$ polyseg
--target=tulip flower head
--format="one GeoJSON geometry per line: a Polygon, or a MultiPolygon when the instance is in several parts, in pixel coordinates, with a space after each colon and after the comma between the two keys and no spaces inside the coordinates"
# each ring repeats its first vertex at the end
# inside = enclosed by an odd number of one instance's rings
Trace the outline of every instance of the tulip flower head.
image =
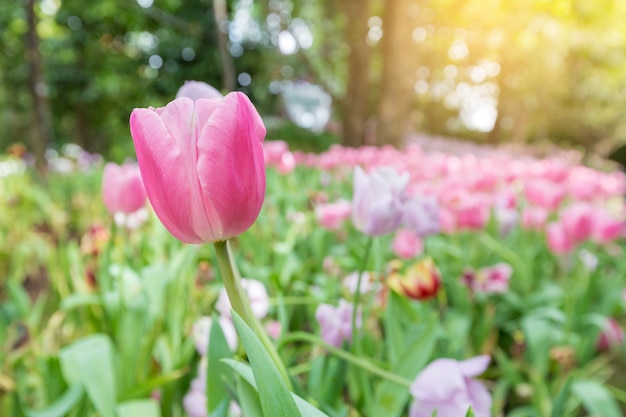
{"type": "Polygon", "coordinates": [[[436,417],[464,417],[471,406],[476,417],[491,417],[491,395],[485,386],[480,382],[472,379],[485,371],[488,366],[490,359],[486,354],[462,361],[458,361],[451,359],[438,359],[434,361],[421,371],[410,387],[410,392],[415,399],[410,408],[409,417],[431,417],[436,409],[436,417]]]}
{"type": "Polygon", "coordinates": [[[417,300],[424,300],[435,296],[441,284],[441,275],[431,258],[425,258],[411,265],[403,272],[400,268],[393,270],[387,279],[387,283],[390,288],[397,293],[417,300]]]}
{"type": "MultiPolygon", "coordinates": [[[[203,316],[194,323],[192,330],[192,334],[197,352],[204,357],[207,353],[210,331],[213,321],[212,317],[208,316],[203,316]]],[[[218,322],[225,337],[228,345],[233,352],[237,349],[238,339],[237,333],[234,324],[229,317],[219,316],[218,322]]]]}
{"type": "Polygon", "coordinates": [[[104,168],[102,183],[102,195],[105,206],[110,213],[114,215],[118,213],[130,214],[144,207],[146,199],[146,194],[138,164],[130,163],[120,165],[113,163],[107,163],[104,168]]]}
{"type": "Polygon", "coordinates": [[[210,85],[204,82],[198,81],[186,81],[179,89],[176,95],[176,98],[182,97],[186,97],[190,98],[194,101],[201,98],[206,98],[210,99],[215,98],[219,98],[223,97],[221,93],[216,89],[210,85]]]}
{"type": "Polygon", "coordinates": [[[462,281],[475,293],[491,294],[492,293],[505,293],[509,287],[509,283],[513,270],[509,264],[505,263],[498,263],[498,264],[475,271],[470,269],[465,271],[462,277],[462,281]]]}
{"type": "Polygon", "coordinates": [[[145,222],[148,218],[148,213],[145,209],[146,195],[140,171],[138,165],[133,163],[127,163],[123,165],[118,165],[114,163],[107,163],[104,169],[102,183],[102,195],[104,203],[107,209],[114,217],[114,221],[118,226],[130,229],[135,229],[145,222]]]}
{"type": "Polygon", "coordinates": [[[329,230],[335,230],[340,229],[345,220],[349,219],[352,211],[352,206],[350,202],[346,200],[341,199],[332,203],[320,204],[315,207],[315,216],[319,225],[323,228],[329,230]]]}
{"type": "Polygon", "coordinates": [[[403,259],[410,259],[422,253],[424,249],[424,244],[422,238],[417,235],[413,232],[405,229],[401,229],[396,234],[392,242],[392,249],[395,255],[403,259]]]}
{"type": "Polygon", "coordinates": [[[156,214],[164,225],[175,237],[184,242],[197,244],[222,241],[245,232],[255,221],[263,204],[265,193],[265,167],[263,157],[263,142],[266,131],[260,116],[246,95],[239,92],[233,92],[222,98],[200,98],[195,101],[187,97],[180,97],[160,109],[146,108],[133,109],[130,119],[130,127],[145,188],[156,214]]]}
{"type": "Polygon", "coordinates": [[[624,331],[620,325],[616,320],[612,318],[608,318],[605,326],[602,330],[599,336],[597,341],[596,346],[599,351],[606,351],[619,346],[623,345],[625,338],[624,331]]]}
{"type": "MultiPolygon", "coordinates": [[[[341,299],[337,307],[327,304],[320,304],[316,311],[315,316],[321,328],[322,339],[329,344],[339,348],[344,341],[350,341],[352,337],[352,326],[351,322],[352,318],[353,306],[345,300],[341,299]]],[[[361,327],[362,318],[360,309],[358,309],[356,324],[357,327],[361,327]]]]}
{"type": "Polygon", "coordinates": [[[364,233],[371,236],[380,236],[394,232],[400,225],[403,219],[403,208],[406,198],[406,189],[409,179],[407,172],[401,175],[391,168],[379,168],[368,175],[358,165],[354,171],[354,188],[352,218],[355,227],[364,233]]]}
{"type": "MultiPolygon", "coordinates": [[[[252,312],[259,320],[267,316],[269,309],[269,297],[266,288],[260,281],[253,279],[241,278],[241,285],[246,293],[249,300],[252,312]]],[[[222,316],[230,318],[231,316],[231,304],[225,289],[222,289],[216,304],[216,309],[220,314],[222,316]]]]}

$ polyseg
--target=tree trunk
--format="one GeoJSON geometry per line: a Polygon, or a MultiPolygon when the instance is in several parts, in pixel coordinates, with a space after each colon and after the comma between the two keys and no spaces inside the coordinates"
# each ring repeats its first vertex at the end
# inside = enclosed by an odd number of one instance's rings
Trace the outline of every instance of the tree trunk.
{"type": "Polygon", "coordinates": [[[377,140],[378,144],[390,144],[396,147],[402,147],[410,124],[410,106],[414,93],[413,82],[415,66],[413,61],[414,57],[411,46],[412,41],[413,21],[411,6],[411,0],[386,0],[384,4],[382,48],[383,54],[383,65],[381,81],[381,95],[378,110],[378,119],[377,140]]]}
{"type": "Polygon", "coordinates": [[[220,54],[222,70],[222,88],[229,92],[236,90],[236,76],[234,62],[233,58],[228,48],[228,33],[221,30],[222,22],[228,22],[227,4],[226,0],[214,0],[213,5],[217,34],[218,45],[220,54]]]}
{"type": "Polygon", "coordinates": [[[342,131],[342,143],[347,146],[360,146],[366,143],[366,125],[369,107],[370,49],[367,43],[368,26],[367,22],[370,16],[370,0],[343,0],[343,11],[347,18],[345,34],[350,50],[348,58],[348,71],[346,92],[342,105],[343,120],[342,131]]]}
{"type": "Polygon", "coordinates": [[[49,104],[47,100],[47,87],[43,75],[42,59],[39,49],[39,38],[37,32],[37,20],[35,12],[35,0],[28,0],[26,6],[28,30],[26,41],[26,60],[29,69],[28,82],[29,92],[32,100],[33,112],[33,119],[31,145],[35,158],[36,167],[40,173],[44,174],[46,170],[45,152],[48,145],[51,141],[52,135],[49,104]]]}

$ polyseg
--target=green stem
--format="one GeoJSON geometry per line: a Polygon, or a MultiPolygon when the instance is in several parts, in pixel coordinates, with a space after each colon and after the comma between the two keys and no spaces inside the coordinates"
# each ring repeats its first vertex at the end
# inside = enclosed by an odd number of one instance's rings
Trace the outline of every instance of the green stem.
{"type": "Polygon", "coordinates": [[[275,347],[260,322],[253,313],[246,293],[242,286],[239,274],[230,253],[228,241],[219,241],[214,243],[217,256],[218,266],[221,273],[224,286],[233,309],[253,331],[259,339],[269,354],[287,385],[291,391],[292,385],[285,367],[275,347]]]}
{"type": "Polygon", "coordinates": [[[287,335],[282,338],[280,344],[286,344],[292,342],[302,341],[321,346],[333,355],[342,359],[353,365],[357,366],[373,374],[381,377],[389,381],[408,388],[413,382],[381,368],[362,358],[327,343],[317,336],[304,332],[295,332],[287,335]]]}
{"type": "Polygon", "coordinates": [[[365,270],[374,239],[373,237],[369,237],[366,246],[365,252],[363,257],[359,268],[358,273],[357,283],[354,295],[352,315],[351,319],[352,339],[352,345],[356,348],[358,354],[358,339],[359,331],[356,325],[358,309],[358,306],[360,302],[360,290],[362,281],[362,277],[365,270]]]}

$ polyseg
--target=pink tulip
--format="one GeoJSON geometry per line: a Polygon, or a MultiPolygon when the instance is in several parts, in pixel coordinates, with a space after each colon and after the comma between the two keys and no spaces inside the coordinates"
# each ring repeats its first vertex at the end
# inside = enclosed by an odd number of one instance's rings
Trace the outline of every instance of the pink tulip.
{"type": "Polygon", "coordinates": [[[525,195],[530,203],[548,210],[554,210],[559,206],[565,195],[565,188],[561,185],[546,180],[537,179],[533,180],[529,180],[525,185],[525,195]]]}
{"type": "Polygon", "coordinates": [[[624,235],[625,228],[625,224],[623,220],[620,220],[614,217],[605,210],[600,209],[595,212],[593,232],[592,233],[593,240],[599,243],[608,243],[624,235]]]}
{"type": "Polygon", "coordinates": [[[485,386],[473,378],[484,372],[488,366],[490,360],[489,356],[484,355],[461,361],[450,359],[438,359],[434,361],[421,371],[411,386],[410,391],[415,399],[410,408],[409,417],[430,417],[436,409],[438,417],[464,417],[471,406],[476,417],[491,417],[491,395],[485,386]]]}
{"type": "Polygon", "coordinates": [[[469,270],[465,271],[462,277],[463,283],[467,285],[473,292],[486,294],[499,293],[505,293],[509,287],[509,283],[513,270],[509,264],[505,263],[499,263],[492,266],[483,268],[477,271],[469,270]]]}
{"type": "Polygon", "coordinates": [[[315,214],[318,224],[325,229],[330,230],[336,230],[340,228],[345,220],[349,219],[352,211],[352,206],[350,202],[346,200],[339,200],[333,203],[320,204],[315,207],[315,214]]]}
{"type": "Polygon", "coordinates": [[[185,81],[185,83],[181,86],[176,95],[176,98],[185,97],[190,98],[195,101],[201,98],[206,98],[210,99],[215,98],[219,98],[223,97],[221,93],[216,89],[210,85],[206,83],[198,81],[185,81]]]}
{"type": "Polygon", "coordinates": [[[236,91],[220,99],[199,99],[194,101],[186,97],[175,99],[164,108],[154,109],[133,109],[130,120],[130,126],[145,187],[155,212],[166,228],[181,241],[188,243],[204,243],[224,240],[243,233],[254,223],[262,207],[265,193],[265,170],[262,145],[266,130],[259,115],[247,96],[236,91]]]}
{"type": "Polygon", "coordinates": [[[409,259],[415,257],[423,252],[423,242],[421,238],[411,231],[403,229],[398,231],[393,239],[392,246],[393,252],[399,257],[403,259],[409,259]]]}
{"type": "Polygon", "coordinates": [[[624,331],[620,325],[616,320],[612,318],[608,318],[605,326],[601,332],[598,338],[596,347],[600,351],[605,351],[623,344],[625,339],[624,331]]]}
{"type": "Polygon", "coordinates": [[[549,224],[546,231],[547,235],[547,241],[549,249],[556,254],[562,255],[566,254],[570,252],[574,249],[575,245],[574,241],[568,236],[563,226],[560,222],[556,222],[549,224]]]}
{"type": "Polygon", "coordinates": [[[594,217],[595,209],[589,205],[584,203],[575,203],[565,208],[560,214],[559,218],[565,234],[569,240],[576,244],[582,243],[590,237],[593,231],[594,225],[594,217]]]}
{"type": "Polygon", "coordinates": [[[524,229],[529,230],[541,231],[545,226],[548,216],[548,212],[545,208],[531,206],[526,208],[522,211],[522,215],[521,224],[524,229]]]}
{"type": "Polygon", "coordinates": [[[102,195],[105,206],[110,213],[114,215],[118,213],[130,214],[144,207],[146,199],[146,195],[138,164],[127,163],[121,166],[114,163],[107,163],[104,169],[102,183],[102,195]]]}

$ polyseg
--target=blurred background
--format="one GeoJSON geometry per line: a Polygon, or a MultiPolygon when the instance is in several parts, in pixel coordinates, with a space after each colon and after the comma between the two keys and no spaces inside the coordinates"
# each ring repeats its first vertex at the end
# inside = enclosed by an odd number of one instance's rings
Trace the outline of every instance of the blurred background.
{"type": "Polygon", "coordinates": [[[46,148],[71,143],[118,161],[134,154],[127,121],[133,107],[162,106],[172,99],[185,80],[202,80],[223,91],[242,90],[248,93],[266,119],[270,139],[283,139],[311,151],[336,142],[354,146],[368,144],[400,146],[415,135],[446,136],[490,144],[558,144],[607,156],[626,141],[626,1],[620,0],[218,0],[101,0],[87,4],[81,0],[2,0],[0,6],[0,146],[3,150],[20,141],[42,161],[46,148]]]}

